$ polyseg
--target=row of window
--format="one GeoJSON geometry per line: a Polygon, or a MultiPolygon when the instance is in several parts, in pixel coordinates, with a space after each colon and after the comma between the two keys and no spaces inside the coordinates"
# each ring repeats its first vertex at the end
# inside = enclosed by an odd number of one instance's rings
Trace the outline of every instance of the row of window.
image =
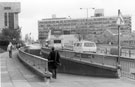
{"type": "Polygon", "coordinates": [[[4,13],[4,22],[5,24],[4,25],[9,27],[10,28],[14,28],[14,13],[4,13]]]}
{"type": "Polygon", "coordinates": [[[4,10],[11,10],[11,7],[4,7],[4,10]]]}
{"type": "MultiPolygon", "coordinates": [[[[70,20],[69,19],[67,20],[63,19],[65,20],[55,20],[45,21],[41,21],[38,23],[45,24],[52,24],[55,23],[53,24],[66,23],[72,23],[76,22],[76,23],[80,22],[78,23],[83,22],[90,22],[95,21],[93,22],[106,21],[112,21],[110,20],[115,21],[117,20],[117,17],[111,17],[109,18],[98,18],[84,19],[76,19],[72,20],[74,19],[70,20]]],[[[125,21],[126,20],[131,20],[131,17],[129,16],[127,17],[123,17],[125,21]]]]}
{"type": "MultiPolygon", "coordinates": [[[[107,28],[112,29],[116,29],[119,27],[116,25],[112,25],[114,24],[110,25],[109,24],[107,25],[100,25],[94,26],[90,25],[86,25],[72,26],[56,26],[52,27],[48,28],[50,27],[46,28],[48,27],[44,28],[39,28],[40,31],[42,31],[50,29],[68,29],[68,30],[72,29],[76,29],[80,28],[85,29],[83,28],[88,29],[98,29],[102,28],[107,29],[105,28],[109,29],[107,28]]],[[[122,28],[120,29],[127,30],[125,29],[131,30],[131,25],[129,26],[130,25],[125,25],[120,27],[122,28]]]]}
{"type": "MultiPolygon", "coordinates": [[[[48,27],[61,26],[73,26],[80,25],[78,26],[83,25],[94,25],[92,26],[96,25],[95,26],[99,25],[103,25],[107,24],[115,26],[114,25],[116,26],[116,21],[100,21],[96,22],[95,20],[94,22],[90,21],[92,22],[87,22],[73,23],[65,23],[61,24],[63,23],[55,24],[57,23],[53,24],[39,24],[39,27],[48,27]]],[[[127,21],[125,21],[125,24],[127,24],[131,25],[131,22],[127,21]]]]}

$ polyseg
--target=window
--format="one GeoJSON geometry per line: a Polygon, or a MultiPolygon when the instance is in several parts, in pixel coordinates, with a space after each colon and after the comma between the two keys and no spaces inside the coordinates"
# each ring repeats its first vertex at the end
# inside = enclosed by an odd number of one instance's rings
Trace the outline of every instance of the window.
{"type": "Polygon", "coordinates": [[[74,46],[81,47],[82,45],[82,43],[75,43],[74,46]]]}
{"type": "Polygon", "coordinates": [[[4,7],[4,10],[10,10],[12,8],[10,7],[4,7]]]}
{"type": "Polygon", "coordinates": [[[66,30],[64,30],[63,33],[65,35],[69,35],[70,33],[70,31],[66,30]]]}
{"type": "Polygon", "coordinates": [[[39,25],[40,27],[44,27],[44,25],[39,25]]]}
{"type": "Polygon", "coordinates": [[[7,13],[4,13],[4,16],[5,26],[7,26],[7,13]]]}
{"type": "Polygon", "coordinates": [[[57,43],[61,43],[61,40],[54,40],[55,45],[57,43]]]}
{"type": "Polygon", "coordinates": [[[61,35],[62,34],[62,30],[52,30],[51,34],[54,35],[61,35]]]}
{"type": "Polygon", "coordinates": [[[95,47],[95,44],[93,43],[84,43],[84,46],[87,47],[95,47]]]}
{"type": "Polygon", "coordinates": [[[8,13],[9,23],[9,28],[12,28],[13,30],[14,26],[14,13],[8,13]]]}

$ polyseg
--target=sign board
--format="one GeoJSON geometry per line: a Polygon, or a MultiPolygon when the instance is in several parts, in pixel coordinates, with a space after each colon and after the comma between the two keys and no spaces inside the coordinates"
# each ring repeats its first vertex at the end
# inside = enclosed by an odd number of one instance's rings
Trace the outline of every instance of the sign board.
{"type": "Polygon", "coordinates": [[[62,30],[52,30],[51,33],[51,35],[62,35],[62,30]]]}
{"type": "Polygon", "coordinates": [[[119,9],[118,11],[118,16],[117,21],[117,25],[124,25],[124,23],[125,25],[124,20],[120,11],[119,9]]]}

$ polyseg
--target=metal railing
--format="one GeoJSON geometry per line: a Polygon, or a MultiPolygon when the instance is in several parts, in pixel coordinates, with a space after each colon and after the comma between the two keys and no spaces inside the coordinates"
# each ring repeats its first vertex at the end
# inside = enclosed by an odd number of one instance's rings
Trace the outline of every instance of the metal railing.
{"type": "Polygon", "coordinates": [[[135,58],[135,50],[124,50],[124,48],[121,52],[121,56],[123,56],[135,58]]]}
{"type": "Polygon", "coordinates": [[[65,58],[70,58],[75,60],[79,60],[85,62],[96,64],[104,66],[107,66],[116,68],[117,62],[116,57],[114,56],[108,56],[110,55],[106,56],[102,54],[100,54],[90,53],[92,54],[88,53],[90,54],[86,53],[79,53],[71,51],[63,51],[61,50],[59,51],[62,57],[63,56],[65,58]]]}
{"type": "Polygon", "coordinates": [[[43,77],[51,77],[51,74],[48,70],[48,60],[38,56],[34,55],[24,52],[25,48],[21,48],[19,51],[19,55],[18,53],[19,58],[29,66],[33,68],[38,72],[41,74],[42,74],[43,77]]]}
{"type": "Polygon", "coordinates": [[[122,77],[127,77],[135,80],[135,59],[133,58],[122,57],[120,60],[121,69],[121,73],[122,77]]]}
{"type": "MultiPolygon", "coordinates": [[[[89,53],[80,53],[67,50],[59,50],[59,52],[61,56],[61,57],[70,59],[77,60],[89,63],[97,64],[105,66],[108,66],[116,68],[117,62],[116,56],[115,55],[113,56],[107,55],[107,56],[103,54],[89,53]]],[[[47,54],[51,51],[50,50],[49,48],[42,48],[43,50],[41,51],[47,54]]]]}
{"type": "MultiPolygon", "coordinates": [[[[127,57],[135,58],[135,48],[134,50],[130,49],[121,49],[120,54],[122,55],[120,56],[127,57]]],[[[110,49],[104,48],[98,48],[97,53],[106,54],[112,55],[110,53],[110,49]]]]}
{"type": "MultiPolygon", "coordinates": [[[[89,53],[79,53],[67,50],[59,50],[59,52],[61,56],[61,57],[71,59],[85,62],[89,63],[98,64],[96,65],[106,66],[110,67],[117,68],[117,63],[118,59],[117,61],[118,56],[116,55],[103,54],[89,53]]],[[[135,80],[135,58],[125,57],[120,57],[121,74],[122,77],[126,77],[131,78],[135,80]]],[[[42,52],[47,53],[51,52],[50,51],[50,49],[48,48],[42,48],[42,52]]]]}

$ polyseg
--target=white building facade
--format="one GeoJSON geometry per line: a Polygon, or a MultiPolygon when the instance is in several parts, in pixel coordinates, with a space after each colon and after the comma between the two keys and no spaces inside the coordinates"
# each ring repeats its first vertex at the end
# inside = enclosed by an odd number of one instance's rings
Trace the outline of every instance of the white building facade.
{"type": "MultiPolygon", "coordinates": [[[[94,17],[87,19],[75,19],[59,18],[55,18],[45,19],[38,21],[38,28],[39,40],[41,40],[46,39],[48,35],[48,32],[51,28],[51,30],[56,29],[60,30],[64,33],[76,34],[79,31],[85,35],[92,34],[97,35],[101,34],[106,30],[108,30],[114,33],[117,33],[118,29],[118,25],[116,24],[117,18],[117,16],[106,17],[102,16],[103,17],[94,17]],[[69,32],[64,32],[66,31],[71,31],[69,32]]],[[[131,16],[123,16],[124,22],[125,20],[125,25],[121,26],[121,33],[123,34],[127,34],[131,33],[131,16]]]]}

